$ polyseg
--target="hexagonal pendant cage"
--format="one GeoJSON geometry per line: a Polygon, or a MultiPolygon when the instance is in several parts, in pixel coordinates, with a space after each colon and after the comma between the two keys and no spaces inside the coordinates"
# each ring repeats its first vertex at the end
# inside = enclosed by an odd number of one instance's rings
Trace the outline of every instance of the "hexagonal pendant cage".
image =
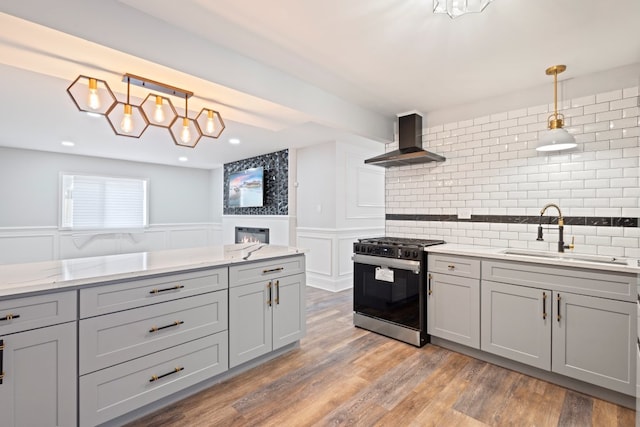
{"type": "Polygon", "coordinates": [[[176,145],[185,147],[194,148],[202,137],[200,130],[195,121],[186,117],[182,117],[178,116],[171,125],[169,129],[171,135],[176,145]]]}
{"type": "Polygon", "coordinates": [[[203,136],[214,138],[218,138],[226,127],[218,111],[205,108],[204,107],[198,115],[195,120],[203,136]]]}
{"type": "Polygon", "coordinates": [[[82,75],[81,75],[66,89],[77,108],[81,111],[102,115],[106,115],[107,113],[117,101],[115,96],[109,87],[106,81],[82,75]]]}
{"type": "Polygon", "coordinates": [[[149,125],[149,123],[139,106],[128,104],[121,102],[117,102],[106,114],[107,119],[114,132],[118,135],[136,138],[140,137],[149,125]]]}
{"type": "Polygon", "coordinates": [[[157,126],[167,128],[169,128],[176,118],[178,114],[169,98],[156,94],[150,93],[145,99],[140,106],[147,119],[148,123],[153,126],[157,126]]]}

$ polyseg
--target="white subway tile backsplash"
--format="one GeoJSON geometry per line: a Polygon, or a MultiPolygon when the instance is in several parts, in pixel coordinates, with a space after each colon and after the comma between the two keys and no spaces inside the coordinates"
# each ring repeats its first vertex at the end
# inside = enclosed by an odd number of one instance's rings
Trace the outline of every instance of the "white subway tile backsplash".
{"type": "Polygon", "coordinates": [[[619,90],[615,90],[607,92],[596,94],[596,102],[598,103],[618,100],[623,98],[623,90],[621,89],[617,89],[619,90]]]}
{"type": "Polygon", "coordinates": [[[590,105],[595,103],[595,95],[590,95],[582,97],[578,98],[575,98],[571,100],[571,106],[574,107],[582,107],[586,105],[590,105]]]}
{"type": "Polygon", "coordinates": [[[610,120],[621,119],[622,117],[622,111],[620,110],[611,110],[613,111],[609,111],[601,112],[596,114],[596,121],[598,122],[602,122],[610,120]]]}
{"type": "MultiPolygon", "coordinates": [[[[566,129],[575,136],[579,146],[571,152],[546,154],[535,151],[539,132],[546,129],[548,112],[554,108],[549,103],[431,127],[424,130],[429,145],[448,158],[442,163],[386,169],[386,199],[387,213],[404,214],[454,214],[462,207],[471,209],[472,215],[523,215],[538,216],[541,207],[550,201],[559,204],[566,216],[640,218],[640,137],[638,87],[633,87],[562,101],[560,107],[566,118],[566,129]]],[[[503,223],[395,221],[388,220],[387,233],[398,235],[443,238],[450,242],[533,248],[553,250],[557,231],[551,228],[546,242],[536,242],[536,225],[503,223]]],[[[614,253],[618,256],[639,255],[640,227],[580,226],[566,226],[566,235],[576,235],[580,253],[614,253]]],[[[387,146],[387,150],[398,148],[396,142],[387,146]]]]}
{"type": "Polygon", "coordinates": [[[638,106],[638,101],[637,97],[628,97],[630,98],[625,98],[621,100],[613,101],[610,104],[610,108],[611,110],[615,110],[638,106]]]}
{"type": "Polygon", "coordinates": [[[604,112],[609,110],[610,107],[609,102],[602,102],[600,103],[594,104],[583,107],[583,112],[586,116],[588,114],[599,113],[604,112]]]}

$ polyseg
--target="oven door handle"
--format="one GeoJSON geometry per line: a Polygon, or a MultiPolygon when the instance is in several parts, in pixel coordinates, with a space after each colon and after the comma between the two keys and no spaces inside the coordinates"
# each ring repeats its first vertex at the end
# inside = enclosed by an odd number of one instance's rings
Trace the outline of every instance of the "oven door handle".
{"type": "Polygon", "coordinates": [[[399,259],[356,254],[355,254],[351,257],[354,263],[384,267],[411,271],[416,274],[420,274],[421,268],[421,261],[416,261],[399,259]]]}

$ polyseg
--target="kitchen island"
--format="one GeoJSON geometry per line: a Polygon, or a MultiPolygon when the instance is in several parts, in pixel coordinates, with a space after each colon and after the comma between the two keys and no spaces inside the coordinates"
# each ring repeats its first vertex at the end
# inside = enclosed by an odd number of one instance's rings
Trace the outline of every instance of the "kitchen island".
{"type": "Polygon", "coordinates": [[[605,256],[451,244],[427,247],[428,254],[428,329],[432,343],[629,407],[635,406],[637,357],[640,350],[637,346],[639,317],[637,307],[640,284],[640,267],[638,260],[605,256]]]}
{"type": "Polygon", "coordinates": [[[304,310],[305,266],[304,251],[295,248],[257,244],[235,245],[107,256],[0,266],[0,411],[7,426],[28,425],[86,426],[119,425],[193,393],[295,348],[306,331],[304,310]]]}

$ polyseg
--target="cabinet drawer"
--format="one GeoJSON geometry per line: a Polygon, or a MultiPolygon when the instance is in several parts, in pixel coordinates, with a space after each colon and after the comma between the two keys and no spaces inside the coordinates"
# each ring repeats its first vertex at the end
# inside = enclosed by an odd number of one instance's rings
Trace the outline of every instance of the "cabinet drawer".
{"type": "Polygon", "coordinates": [[[77,294],[75,290],[57,293],[17,298],[4,300],[0,300],[0,335],[4,335],[22,331],[76,320],[77,314],[77,294]]]}
{"type": "Polygon", "coordinates": [[[228,272],[226,267],[216,269],[170,275],[146,279],[128,281],[114,284],[80,289],[80,317],[84,318],[128,309],[214,291],[228,288],[228,272]]]}
{"type": "Polygon", "coordinates": [[[81,426],[91,426],[98,425],[202,381],[224,372],[228,369],[228,333],[224,331],[122,364],[80,377],[80,397],[79,401],[81,426]]]}
{"type": "Polygon", "coordinates": [[[490,280],[496,282],[526,286],[614,299],[632,302],[636,301],[637,274],[582,269],[573,267],[549,266],[531,263],[506,261],[482,260],[482,280],[490,280]]]}
{"type": "Polygon", "coordinates": [[[267,280],[278,277],[288,276],[305,272],[305,257],[302,255],[300,256],[289,257],[275,260],[237,265],[229,267],[229,280],[230,286],[238,286],[253,283],[258,281],[267,280]]]}
{"type": "Polygon", "coordinates": [[[81,375],[152,353],[227,329],[228,320],[227,299],[227,290],[215,292],[112,314],[80,320],[79,332],[80,350],[79,366],[81,375]]]}
{"type": "Polygon", "coordinates": [[[444,254],[438,254],[428,253],[428,268],[429,272],[438,273],[442,273],[465,277],[480,279],[480,259],[444,254]]]}

